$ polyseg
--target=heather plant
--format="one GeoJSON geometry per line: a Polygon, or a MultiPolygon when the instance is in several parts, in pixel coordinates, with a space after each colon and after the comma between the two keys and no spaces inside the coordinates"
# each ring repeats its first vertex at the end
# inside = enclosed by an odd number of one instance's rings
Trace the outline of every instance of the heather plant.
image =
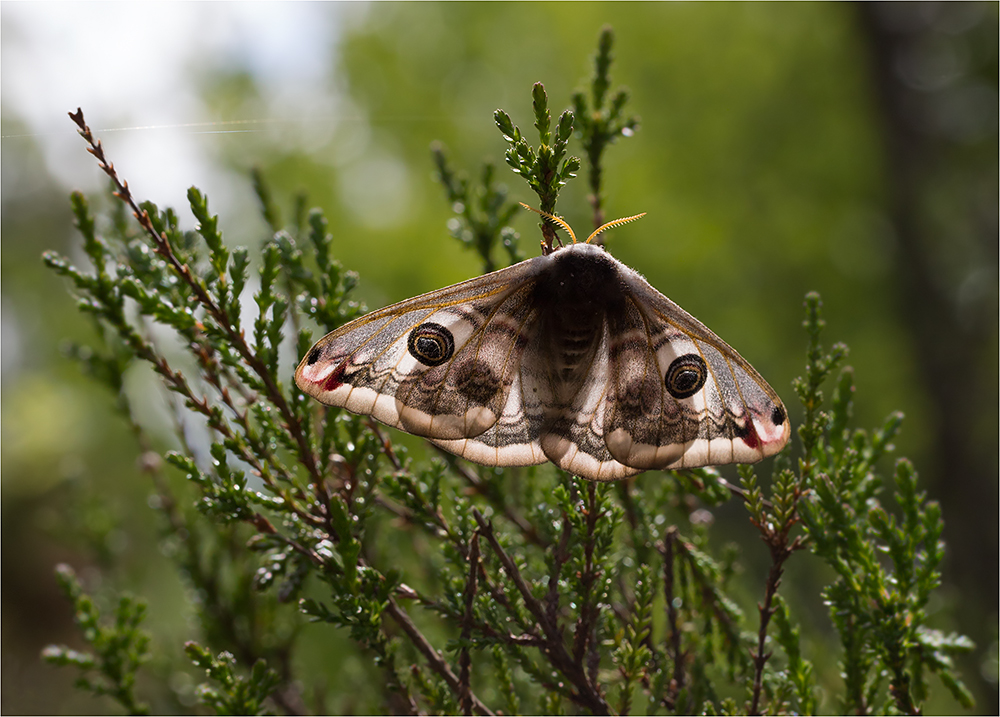
{"type": "MultiPolygon", "coordinates": [[[[352,296],[358,277],[336,261],[337,238],[323,214],[297,199],[287,224],[262,175],[253,183],[271,236],[259,249],[229,247],[203,193],[193,188],[187,194],[196,228],[185,231],[179,213],[137,200],[78,111],[70,116],[113,187],[117,207],[97,217],[79,192],[70,198],[89,269],[49,252],[44,262],[70,281],[81,311],[94,322],[99,341],[68,350],[107,389],[133,432],[171,559],[196,595],[197,634],[185,639],[185,653],[205,677],[197,695],[203,708],[221,714],[337,712],[344,703],[315,696],[325,666],[294,659],[304,632],[329,631],[348,637],[358,656],[375,668],[369,685],[355,685],[354,711],[481,714],[550,713],[920,713],[937,680],[967,709],[973,704],[951,660],[971,642],[932,628],[929,600],[941,581],[943,525],[939,508],[921,492],[913,464],[889,459],[903,416],[894,413],[872,431],[853,425],[854,383],[845,345],[824,346],[821,300],[815,293],[805,298],[806,365],[793,390],[799,404],[795,445],[769,463],[738,468],[739,484],[728,483],[715,468],[649,473],[613,484],[588,482],[548,466],[504,470],[479,467],[434,449],[410,449],[373,420],[319,404],[294,387],[291,370],[316,338],[364,312],[352,296]],[[165,451],[137,418],[123,374],[137,362],[151,366],[169,398],[177,448],[165,451]],[[712,513],[732,499],[742,502],[761,543],[743,546],[767,567],[760,577],[746,573],[739,553],[716,539],[712,513]],[[782,584],[793,579],[807,550],[825,564],[828,583],[819,587],[830,621],[811,624],[782,584]],[[756,611],[739,606],[752,593],[756,611]],[[839,679],[824,674],[835,659],[839,679]]],[[[536,193],[541,210],[554,214],[559,194],[585,166],[595,227],[603,222],[603,153],[638,130],[625,89],[610,93],[613,34],[602,32],[590,85],[553,124],[543,85],[532,88],[536,146],[503,110],[494,116],[508,149],[504,161],[536,193]],[[585,160],[568,155],[573,140],[580,141],[585,160]]],[[[151,650],[140,599],[123,596],[109,622],[70,571],[61,566],[58,578],[73,606],[88,651],[49,646],[44,659],[80,671],[79,688],[113,698],[130,714],[147,710],[136,694],[136,678],[151,650]]],[[[453,213],[451,234],[478,254],[486,271],[525,256],[511,222],[519,209],[488,164],[473,183],[452,166],[441,144],[431,154],[453,213]]],[[[551,246],[553,228],[543,221],[540,241],[551,246]]]]}

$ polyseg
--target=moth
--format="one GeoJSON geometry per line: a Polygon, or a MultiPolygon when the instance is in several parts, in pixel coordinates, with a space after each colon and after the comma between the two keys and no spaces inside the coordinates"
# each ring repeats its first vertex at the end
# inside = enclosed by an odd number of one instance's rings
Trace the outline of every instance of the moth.
{"type": "Polygon", "coordinates": [[[343,408],[427,439],[441,448],[484,466],[527,466],[550,461],[567,471],[593,481],[619,480],[646,470],[755,462],[779,451],[790,437],[790,423],[781,399],[749,363],[714,333],[591,240],[603,230],[639,217],[610,222],[581,243],[561,218],[545,215],[565,228],[573,242],[521,263],[374,311],[327,334],[312,347],[294,372],[297,387],[325,404],[343,408]]]}

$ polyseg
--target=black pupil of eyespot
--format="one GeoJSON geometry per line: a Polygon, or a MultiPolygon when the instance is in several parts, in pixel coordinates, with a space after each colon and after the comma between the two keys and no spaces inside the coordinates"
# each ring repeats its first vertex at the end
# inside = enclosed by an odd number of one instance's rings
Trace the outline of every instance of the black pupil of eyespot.
{"type": "Polygon", "coordinates": [[[440,337],[423,335],[417,338],[416,343],[417,351],[420,355],[432,360],[440,359],[443,354],[443,343],[440,337]]]}
{"type": "Polygon", "coordinates": [[[682,392],[689,390],[695,386],[699,379],[699,373],[692,368],[688,368],[677,373],[674,379],[674,385],[677,390],[682,392]]]}
{"type": "Polygon", "coordinates": [[[688,354],[676,358],[671,364],[666,373],[665,384],[670,395],[677,399],[689,398],[699,391],[705,383],[707,376],[707,368],[703,359],[698,354],[688,354]]]}

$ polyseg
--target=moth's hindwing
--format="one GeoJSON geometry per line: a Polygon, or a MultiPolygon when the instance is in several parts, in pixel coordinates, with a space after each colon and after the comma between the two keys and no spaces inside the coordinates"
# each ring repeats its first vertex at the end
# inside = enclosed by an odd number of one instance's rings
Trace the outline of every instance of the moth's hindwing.
{"type": "Polygon", "coordinates": [[[523,370],[526,363],[522,354],[521,371],[515,372],[504,409],[495,424],[478,436],[455,440],[431,439],[436,445],[474,462],[489,466],[523,466],[540,464],[549,460],[542,449],[539,440],[544,419],[544,411],[537,395],[524,391],[523,370]]]}
{"type": "Polygon", "coordinates": [[[685,411],[664,390],[664,371],[659,360],[656,342],[665,339],[651,323],[634,298],[630,297],[621,316],[609,317],[610,351],[609,400],[605,403],[604,421],[605,441],[611,454],[621,463],[641,470],[670,465],[680,458],[687,443],[697,435],[699,428],[698,416],[685,411]]]}

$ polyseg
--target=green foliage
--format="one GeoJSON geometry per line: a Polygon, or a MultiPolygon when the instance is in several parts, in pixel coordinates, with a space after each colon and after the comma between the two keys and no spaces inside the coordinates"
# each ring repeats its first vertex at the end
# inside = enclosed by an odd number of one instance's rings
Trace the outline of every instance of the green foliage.
{"type": "MultiPolygon", "coordinates": [[[[71,199],[92,272],[49,252],[45,263],[72,282],[81,309],[96,320],[106,348],[93,350],[85,365],[111,387],[144,452],[151,442],[132,414],[121,376],[132,364],[147,363],[170,392],[177,444],[164,454],[172,475],[149,468],[172,556],[198,596],[195,606],[206,647],[188,641],[187,654],[215,683],[199,690],[204,704],[220,713],[299,712],[326,676],[321,665],[292,661],[303,631],[346,637],[359,659],[374,666],[375,684],[356,685],[367,711],[471,713],[812,713],[832,710],[919,712],[927,700],[926,672],[936,673],[962,705],[970,702],[950,660],[970,642],[931,628],[928,604],[943,554],[941,511],[918,491],[913,467],[900,460],[895,472],[897,515],[881,507],[881,465],[901,420],[894,414],[874,433],[852,427],[853,385],[850,370],[841,369],[829,403],[822,390],[842,364],[846,348],[823,349],[820,299],[807,296],[805,326],[809,343],[805,376],[794,384],[803,411],[798,461],[780,455],[769,477],[743,466],[737,488],[712,469],[643,476],[613,485],[586,482],[548,466],[498,471],[408,449],[372,421],[315,403],[291,386],[290,371],[314,338],[308,324],[329,331],[362,311],[350,298],[357,279],[338,264],[325,218],[297,199],[287,226],[261,174],[253,181],[271,235],[258,252],[227,246],[206,198],[193,188],[188,196],[196,231],[182,232],[174,212],[136,203],[78,113],[72,118],[139,224],[95,220],[81,194],[71,199]],[[807,609],[778,592],[796,553],[808,548],[831,568],[835,582],[821,588],[841,650],[843,684],[819,683],[824,627],[796,623],[795,615],[807,609]],[[751,527],[768,549],[754,560],[764,587],[758,602],[737,550],[719,544],[712,526],[715,511],[731,492],[743,496],[751,527]],[[244,300],[253,266],[258,276],[252,306],[244,300]],[[235,664],[252,665],[249,677],[236,675],[235,664]]],[[[575,115],[564,111],[553,134],[544,88],[536,83],[532,96],[541,145],[534,150],[502,110],[495,117],[510,146],[506,159],[552,213],[558,191],[580,166],[566,155],[575,115]]],[[[511,235],[503,230],[512,211],[488,168],[474,193],[437,151],[438,175],[458,217],[454,236],[476,249],[486,267],[511,235]]],[[[604,32],[591,88],[594,108],[582,131],[592,175],[600,178],[605,146],[636,123],[622,118],[628,95],[619,92],[606,107],[612,35],[604,32]]],[[[551,226],[543,224],[543,245],[552,247],[551,226]]],[[[315,711],[339,711],[322,701],[315,711]]]]}
{"type": "Polygon", "coordinates": [[[111,624],[101,620],[100,610],[91,597],[85,593],[73,570],[67,564],[56,567],[56,577],[62,591],[71,602],[74,609],[74,621],[92,652],[81,652],[65,646],[50,645],[43,650],[42,657],[48,663],[64,667],[75,667],[81,673],[76,682],[76,686],[95,695],[105,695],[114,699],[130,714],[149,714],[148,706],[138,700],[135,691],[137,671],[142,664],[149,660],[149,635],[139,628],[147,612],[144,601],[126,595],[120,596],[111,624]]]}
{"type": "Polygon", "coordinates": [[[577,128],[587,159],[590,194],[589,200],[593,209],[593,225],[595,229],[604,224],[602,183],[603,179],[603,158],[605,150],[620,137],[632,137],[639,128],[639,119],[633,116],[623,117],[623,109],[630,99],[628,89],[620,89],[608,100],[608,92],[610,88],[610,69],[613,59],[612,49],[615,35],[610,27],[605,27],[601,33],[597,52],[594,61],[594,72],[591,82],[591,95],[589,108],[586,93],[582,91],[575,92],[572,98],[577,128]]]}
{"type": "MultiPolygon", "coordinates": [[[[573,133],[574,115],[570,110],[566,110],[560,115],[554,138],[551,129],[551,117],[548,106],[548,98],[543,85],[537,82],[532,88],[532,106],[535,118],[534,125],[539,134],[540,144],[537,149],[533,148],[505,111],[498,109],[494,114],[495,123],[510,146],[505,154],[506,163],[528,183],[529,187],[538,195],[541,211],[554,215],[559,190],[575,176],[581,165],[579,158],[566,156],[568,145],[573,133]]],[[[550,251],[555,241],[554,229],[546,221],[541,224],[544,248],[550,251]]]]}
{"type": "Polygon", "coordinates": [[[449,165],[443,146],[436,142],[431,149],[438,180],[442,184],[456,216],[448,222],[449,232],[453,237],[474,248],[482,258],[484,273],[493,272],[497,267],[491,251],[494,246],[501,245],[507,254],[511,265],[525,258],[518,248],[517,242],[519,235],[509,223],[520,208],[516,203],[507,201],[507,187],[495,184],[493,164],[485,163],[481,170],[481,184],[471,188],[467,179],[458,175],[449,165]]]}
{"type": "Polygon", "coordinates": [[[247,715],[272,714],[264,707],[265,700],[281,681],[277,673],[269,669],[264,660],[257,661],[253,666],[248,677],[241,677],[234,672],[236,660],[229,652],[223,652],[214,657],[210,651],[193,641],[185,644],[185,651],[194,664],[204,670],[209,678],[220,685],[221,689],[214,687],[207,683],[200,685],[198,691],[201,702],[219,715],[247,715]]]}
{"type": "Polygon", "coordinates": [[[619,687],[619,702],[617,706],[617,714],[627,714],[631,711],[632,693],[636,681],[646,673],[646,667],[653,655],[650,647],[646,644],[650,639],[652,619],[652,606],[655,588],[649,565],[640,565],[637,571],[635,605],[631,622],[626,627],[620,642],[612,656],[622,675],[623,681],[619,687]]]}

